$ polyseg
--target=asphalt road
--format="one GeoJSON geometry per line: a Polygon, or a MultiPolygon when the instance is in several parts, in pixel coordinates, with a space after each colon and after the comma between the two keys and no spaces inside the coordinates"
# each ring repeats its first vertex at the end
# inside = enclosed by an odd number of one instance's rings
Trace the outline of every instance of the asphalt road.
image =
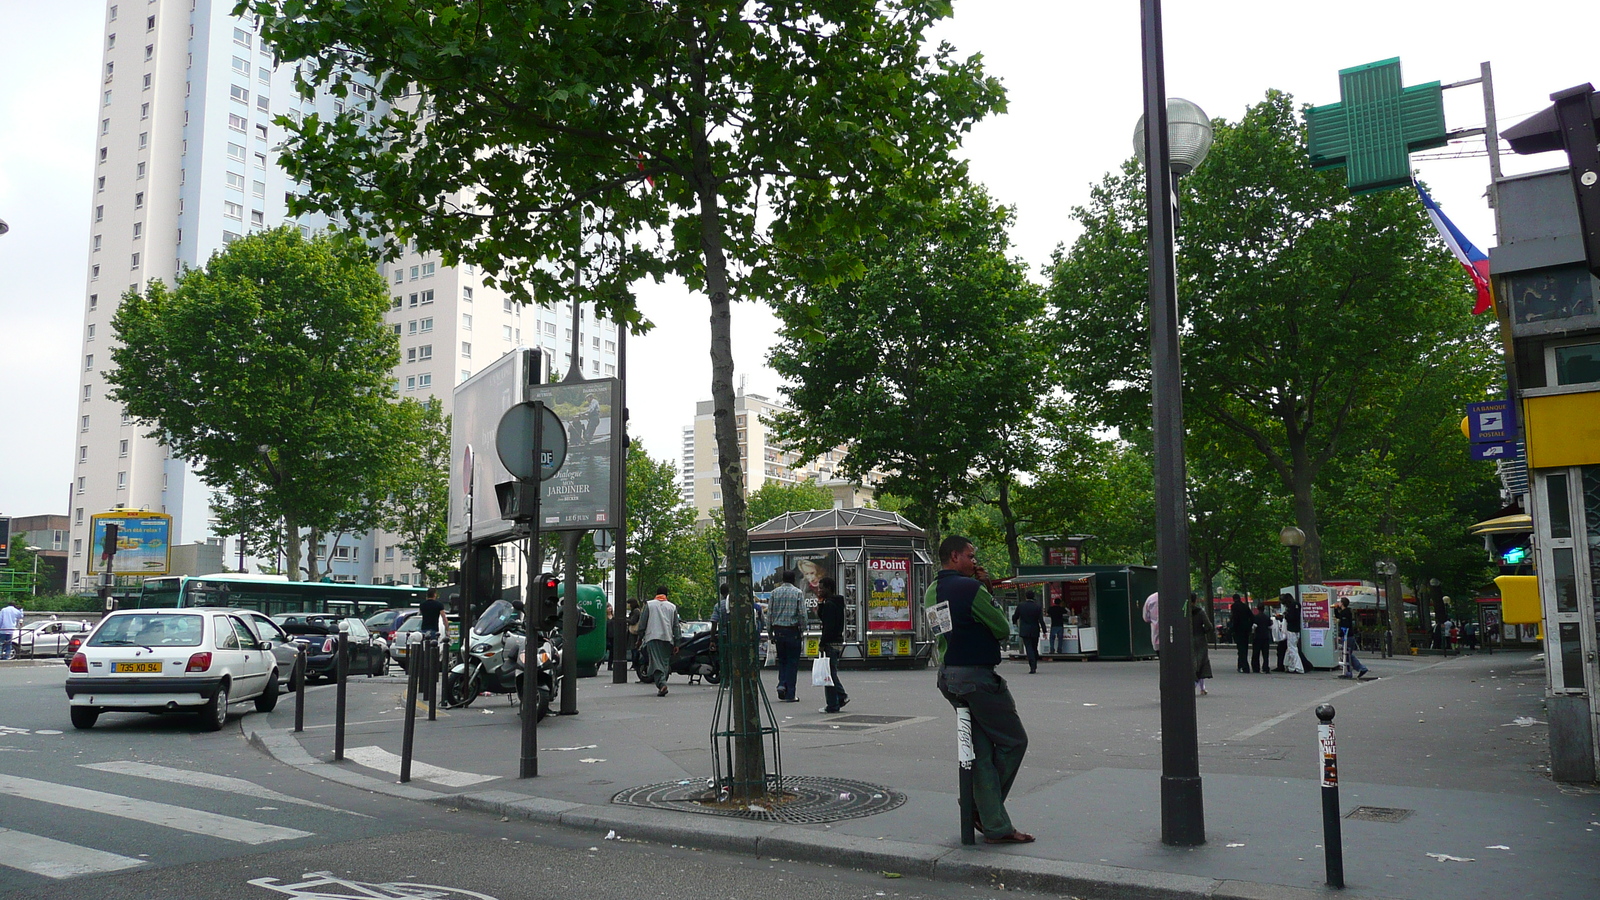
{"type": "Polygon", "coordinates": [[[61,684],[64,666],[6,664],[0,671],[0,897],[81,898],[87,893],[126,898],[376,897],[393,898],[586,898],[612,900],[783,897],[797,900],[858,898],[982,898],[1003,891],[830,867],[737,857],[670,846],[599,840],[591,835],[399,800],[312,777],[276,762],[245,743],[241,729],[255,713],[240,705],[223,732],[205,733],[189,717],[110,713],[90,732],[72,729],[61,684]]]}

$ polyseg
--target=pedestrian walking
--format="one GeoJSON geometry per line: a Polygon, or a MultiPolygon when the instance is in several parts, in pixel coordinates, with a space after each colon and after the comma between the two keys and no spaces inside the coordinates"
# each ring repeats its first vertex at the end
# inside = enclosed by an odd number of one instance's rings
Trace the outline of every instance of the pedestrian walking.
{"type": "Polygon", "coordinates": [[[1272,626],[1270,617],[1265,611],[1264,604],[1258,603],[1252,618],[1250,669],[1252,673],[1270,673],[1271,668],[1270,661],[1271,633],[1272,626]]]}
{"type": "Polygon", "coordinates": [[[1354,618],[1348,597],[1341,597],[1335,609],[1335,616],[1341,649],[1341,659],[1343,672],[1338,677],[1346,679],[1363,679],[1369,676],[1368,668],[1355,656],[1355,641],[1354,618]]]}
{"type": "Polygon", "coordinates": [[[976,548],[968,538],[952,535],[939,544],[941,568],[924,595],[924,604],[936,626],[938,661],[937,687],[954,709],[968,709],[972,726],[974,823],[989,844],[1031,844],[1036,838],[1015,828],[1004,805],[1026,754],[1028,738],[1005,680],[995,670],[1001,659],[1000,642],[1011,633],[1003,610],[977,578],[976,548]]]}
{"type": "Polygon", "coordinates": [[[1143,620],[1149,624],[1152,649],[1159,655],[1160,648],[1159,633],[1159,592],[1152,592],[1144,602],[1142,616],[1143,620]]]}
{"type": "Polygon", "coordinates": [[[1017,625],[1025,656],[1029,666],[1029,674],[1036,674],[1039,656],[1038,645],[1042,624],[1043,613],[1037,601],[1035,591],[1026,591],[1024,600],[1018,606],[1012,615],[1012,623],[1017,625]]]}
{"type": "Polygon", "coordinates": [[[1065,627],[1068,611],[1059,598],[1055,598],[1051,603],[1046,612],[1050,620],[1049,643],[1049,651],[1052,655],[1065,653],[1065,627]]]}
{"type": "Polygon", "coordinates": [[[781,572],[781,583],[769,593],[769,616],[773,641],[776,646],[778,675],[777,695],[780,702],[797,702],[796,690],[796,676],[801,645],[801,628],[803,621],[801,607],[803,596],[796,584],[797,575],[792,569],[781,572]]]}
{"type": "Polygon", "coordinates": [[[825,702],[824,713],[838,713],[850,701],[839,680],[838,660],[842,657],[845,610],[844,598],[838,594],[835,579],[825,576],[819,580],[819,594],[817,611],[821,627],[819,646],[820,652],[827,658],[832,684],[824,688],[825,702]]]}
{"type": "Polygon", "coordinates": [[[429,588],[426,593],[424,601],[419,605],[420,629],[424,641],[437,641],[442,631],[447,627],[448,619],[443,602],[439,600],[437,588],[429,588]]]}
{"type": "Polygon", "coordinates": [[[1286,672],[1284,663],[1288,645],[1287,628],[1282,613],[1278,612],[1272,616],[1271,627],[1271,639],[1276,649],[1276,664],[1273,671],[1278,672],[1286,672]]]}
{"type": "Polygon", "coordinates": [[[1242,673],[1250,673],[1250,668],[1248,659],[1251,633],[1254,619],[1250,608],[1241,595],[1235,593],[1230,608],[1230,628],[1237,650],[1237,670],[1242,673]]]}
{"type": "Polygon", "coordinates": [[[1285,627],[1287,634],[1287,651],[1285,660],[1286,672],[1302,675],[1305,670],[1300,653],[1300,636],[1302,621],[1301,607],[1291,593],[1280,594],[1280,606],[1283,611],[1285,627]]]}
{"type": "Polygon", "coordinates": [[[1209,659],[1209,636],[1211,632],[1212,624],[1202,604],[1191,598],[1189,611],[1191,630],[1191,651],[1194,663],[1197,694],[1201,696],[1207,695],[1206,683],[1213,675],[1209,659]]]}
{"type": "Polygon", "coordinates": [[[671,658],[678,642],[678,612],[676,607],[668,598],[666,587],[657,587],[654,598],[646,603],[641,611],[639,625],[644,649],[648,659],[646,672],[657,688],[658,696],[666,696],[668,692],[667,682],[671,672],[671,658]]]}
{"type": "Polygon", "coordinates": [[[14,659],[17,651],[16,639],[24,617],[24,613],[14,599],[10,599],[4,607],[0,609],[0,659],[14,659]]]}

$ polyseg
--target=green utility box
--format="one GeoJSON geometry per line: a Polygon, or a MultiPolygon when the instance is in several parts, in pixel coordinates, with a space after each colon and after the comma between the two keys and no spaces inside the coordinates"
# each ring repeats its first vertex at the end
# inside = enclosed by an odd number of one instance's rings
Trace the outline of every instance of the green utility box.
{"type": "MultiPolygon", "coordinates": [[[[594,619],[595,626],[593,630],[577,638],[577,672],[580,677],[592,677],[596,675],[600,666],[606,659],[606,597],[602,586],[581,584],[577,587],[580,611],[587,613],[594,619]]],[[[558,596],[564,596],[566,586],[564,582],[558,586],[558,596]]]]}
{"type": "Polygon", "coordinates": [[[1087,565],[1079,566],[1041,565],[1020,567],[1019,574],[1010,581],[1027,584],[1029,576],[1076,575],[1081,577],[1061,584],[1047,584],[1039,602],[1047,608],[1056,599],[1067,608],[1074,624],[1069,626],[1069,634],[1077,634],[1081,655],[1103,660],[1127,660],[1153,658],[1156,654],[1151,644],[1149,624],[1143,621],[1143,603],[1156,588],[1156,568],[1147,566],[1087,565]]]}

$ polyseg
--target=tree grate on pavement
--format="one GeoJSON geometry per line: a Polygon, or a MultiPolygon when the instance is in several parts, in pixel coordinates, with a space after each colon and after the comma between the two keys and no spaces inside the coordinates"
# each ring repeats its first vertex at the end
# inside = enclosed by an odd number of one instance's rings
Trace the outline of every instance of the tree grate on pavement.
{"type": "Polygon", "coordinates": [[[1403,821],[1411,815],[1413,811],[1408,809],[1366,806],[1357,806],[1344,818],[1365,821],[1397,823],[1403,821]]]}
{"type": "Polygon", "coordinates": [[[803,776],[784,776],[782,785],[785,796],[769,806],[762,804],[739,806],[720,802],[704,781],[670,782],[625,789],[611,798],[614,804],[671,810],[752,820],[796,824],[819,824],[864,817],[896,809],[905,803],[906,795],[888,788],[856,780],[803,776]]]}

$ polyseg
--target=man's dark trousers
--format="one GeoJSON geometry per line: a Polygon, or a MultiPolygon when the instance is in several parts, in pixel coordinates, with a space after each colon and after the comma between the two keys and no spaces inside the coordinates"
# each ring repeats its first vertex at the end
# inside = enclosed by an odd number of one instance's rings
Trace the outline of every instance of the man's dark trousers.
{"type": "Polygon", "coordinates": [[[1006,683],[990,666],[947,666],[940,669],[937,680],[938,689],[955,708],[968,707],[972,719],[974,803],[985,836],[999,838],[1015,831],[1004,806],[1026,753],[1028,738],[1006,683]]]}
{"type": "Polygon", "coordinates": [[[1249,652],[1250,648],[1250,642],[1249,627],[1247,626],[1242,636],[1235,630],[1235,638],[1238,654],[1238,672],[1250,672],[1249,652]]]}
{"type": "Polygon", "coordinates": [[[849,698],[839,681],[838,666],[838,660],[842,657],[843,645],[830,643],[821,646],[820,650],[825,657],[829,659],[830,673],[834,682],[833,686],[824,687],[825,708],[830,711],[838,711],[849,698]]]}
{"type": "Polygon", "coordinates": [[[798,664],[801,647],[800,631],[798,627],[788,626],[773,626],[772,636],[777,648],[778,685],[777,690],[780,700],[794,699],[798,664]]]}
{"type": "Polygon", "coordinates": [[[1040,631],[1021,630],[1019,634],[1028,664],[1030,673],[1036,672],[1039,656],[1038,646],[1040,637],[1040,631]]]}

